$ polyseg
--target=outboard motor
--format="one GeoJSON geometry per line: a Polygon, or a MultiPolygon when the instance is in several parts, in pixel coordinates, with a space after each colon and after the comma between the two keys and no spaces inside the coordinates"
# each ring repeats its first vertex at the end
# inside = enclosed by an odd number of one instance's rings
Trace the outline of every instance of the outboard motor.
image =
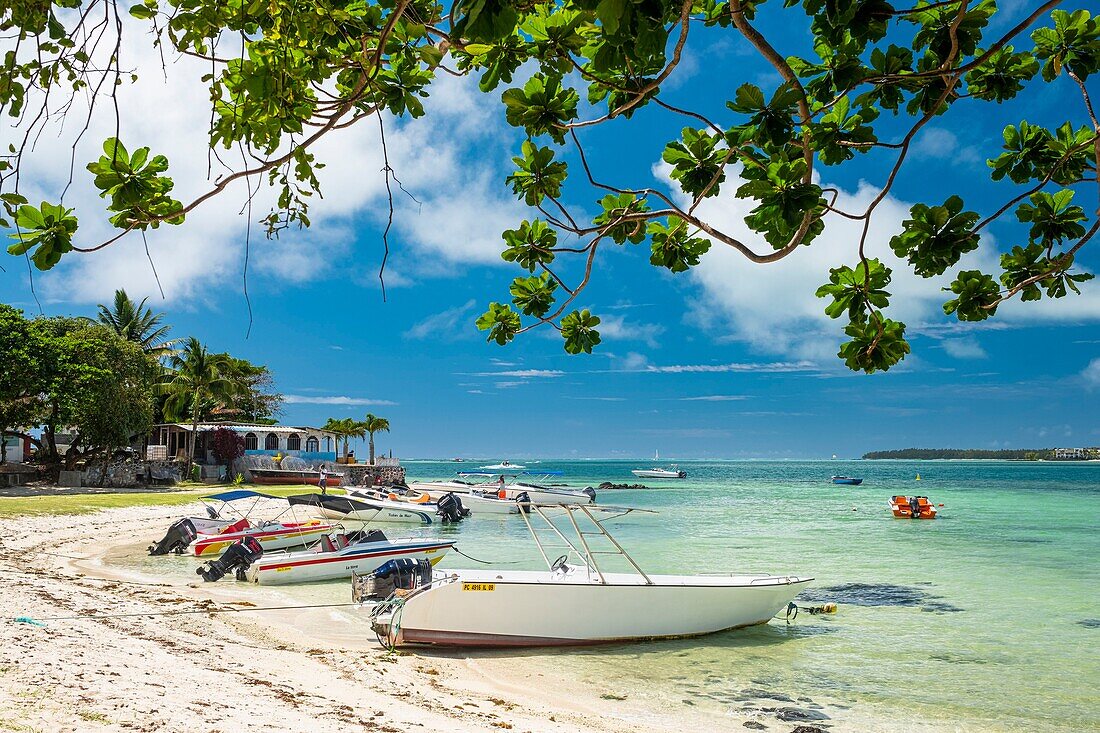
{"type": "Polygon", "coordinates": [[[524,491],[516,496],[514,500],[519,506],[520,512],[530,513],[530,508],[531,500],[528,492],[524,491]]]}
{"type": "Polygon", "coordinates": [[[591,487],[587,487],[580,492],[590,497],[590,503],[595,503],[596,499],[596,491],[591,487]]]}
{"type": "Polygon", "coordinates": [[[460,498],[452,492],[448,492],[438,500],[436,513],[441,519],[444,524],[450,524],[457,523],[470,514],[470,509],[463,506],[460,498]]]}
{"type": "Polygon", "coordinates": [[[386,562],[374,571],[362,576],[355,576],[353,580],[353,600],[357,602],[388,598],[397,590],[411,591],[430,584],[432,580],[432,566],[430,561],[426,559],[413,560],[408,558],[397,558],[386,562]]]}
{"type": "Polygon", "coordinates": [[[181,554],[197,536],[197,532],[191,520],[185,517],[171,525],[162,539],[157,544],[148,546],[148,552],[150,556],[166,555],[170,553],[181,554]]]}
{"type": "Polygon", "coordinates": [[[263,556],[263,548],[256,538],[248,536],[230,545],[219,559],[209,561],[205,566],[201,566],[195,570],[207,582],[215,582],[234,569],[237,580],[246,580],[245,572],[251,564],[263,556]]]}

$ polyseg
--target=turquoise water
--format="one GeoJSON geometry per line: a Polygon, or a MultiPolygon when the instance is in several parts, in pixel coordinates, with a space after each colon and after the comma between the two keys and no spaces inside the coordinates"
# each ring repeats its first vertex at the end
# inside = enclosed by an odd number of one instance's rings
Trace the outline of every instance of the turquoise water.
{"type": "MultiPolygon", "coordinates": [[[[812,597],[799,602],[838,601],[836,616],[801,616],[789,626],[783,622],[691,640],[524,655],[524,663],[667,711],[672,705],[715,713],[752,707],[790,708],[866,730],[915,730],[920,725],[966,731],[1039,731],[1100,730],[1100,664],[1095,647],[1100,638],[1100,464],[977,462],[681,462],[689,477],[682,481],[637,480],[629,472],[645,462],[545,460],[533,468],[565,472],[553,481],[581,487],[606,481],[647,483],[649,490],[601,491],[598,503],[652,508],[659,514],[631,514],[608,525],[644,569],[657,573],[759,571],[816,577],[812,597]],[[894,520],[886,503],[893,493],[926,495],[943,509],[935,521],[894,520]],[[832,474],[863,476],[863,486],[833,486],[832,474]],[[759,691],[794,702],[757,700],[759,691]]],[[[457,537],[459,549],[475,557],[513,563],[504,567],[540,567],[540,560],[519,517],[477,518],[455,527],[405,531],[457,537]]],[[[407,462],[409,480],[449,477],[458,469],[476,470],[475,464],[407,462]]],[[[346,582],[289,590],[295,598],[344,600],[348,592],[346,582]]],[[[451,553],[440,567],[471,567],[472,561],[451,553]]],[[[399,525],[389,525],[387,534],[400,534],[399,525]]]]}

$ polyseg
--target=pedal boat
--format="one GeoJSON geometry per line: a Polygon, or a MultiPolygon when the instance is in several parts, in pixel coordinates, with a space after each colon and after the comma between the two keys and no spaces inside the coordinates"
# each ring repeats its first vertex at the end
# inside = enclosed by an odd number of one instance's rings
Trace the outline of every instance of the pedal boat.
{"type": "Polygon", "coordinates": [[[915,497],[917,501],[918,511],[914,513],[911,502],[912,497],[900,496],[893,496],[889,501],[889,505],[894,517],[898,518],[917,519],[935,519],[937,515],[937,511],[935,507],[926,497],[922,496],[915,497]]]}

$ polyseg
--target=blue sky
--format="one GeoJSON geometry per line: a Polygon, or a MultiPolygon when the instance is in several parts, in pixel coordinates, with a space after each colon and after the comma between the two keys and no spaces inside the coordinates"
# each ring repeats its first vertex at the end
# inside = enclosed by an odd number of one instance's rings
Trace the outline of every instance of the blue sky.
{"type": "MultiPolygon", "coordinates": [[[[140,241],[126,241],[94,256],[70,256],[54,273],[35,273],[34,286],[45,314],[89,314],[119,286],[166,312],[175,332],[271,367],[287,400],[283,422],[312,424],[371,411],[389,417],[394,429],[379,445],[405,457],[648,456],[658,447],[667,458],[824,457],[899,447],[1032,447],[1100,444],[1100,284],[1086,282],[1084,295],[1054,304],[1012,304],[989,323],[966,326],[942,317],[940,283],[905,275],[886,245],[913,201],[940,203],[950,192],[961,192],[970,208],[988,213],[1016,192],[989,181],[984,160],[997,154],[1003,126],[1009,122],[1084,123],[1080,101],[1067,79],[1051,85],[1033,82],[1027,99],[991,111],[963,102],[917,137],[912,159],[880,211],[868,249],[895,268],[893,316],[907,321],[914,354],[888,374],[854,375],[835,359],[841,328],[824,318],[813,290],[827,278],[828,267],[853,262],[852,228],[834,221],[818,242],[776,265],[756,266],[718,244],[694,272],[675,275],[650,267],[645,246],[603,250],[593,282],[578,303],[602,316],[604,342],[593,356],[568,357],[555,333],[535,331],[506,348],[486,343],[472,322],[491,300],[505,300],[515,269],[499,260],[499,232],[531,216],[503,185],[522,135],[505,124],[502,105],[487,103],[468,82],[445,78],[427,101],[428,117],[410,124],[390,121],[387,133],[393,168],[417,201],[398,195],[385,303],[376,282],[385,212],[377,128],[371,121],[326,142],[318,157],[330,163],[321,176],[324,198],[313,206],[314,228],[270,242],[252,233],[248,284],[254,318],[250,336],[242,285],[247,193],[242,187],[194,215],[183,227],[160,229],[148,241],[166,297],[162,301],[140,241]]],[[[171,65],[167,85],[158,68],[123,93],[123,141],[168,153],[182,199],[206,188],[204,90],[184,82],[197,68],[184,59],[171,65]]],[[[724,100],[746,79],[771,91],[778,78],[729,31],[693,34],[686,59],[666,87],[667,101],[720,116],[724,100]]],[[[659,160],[664,142],[678,137],[683,120],[648,108],[632,119],[581,133],[594,167],[614,184],[666,186],[659,160]]],[[[858,203],[876,194],[891,156],[863,156],[856,165],[820,169],[821,181],[841,188],[843,202],[858,203]]],[[[33,154],[25,187],[31,198],[55,198],[67,177],[66,145],[45,142],[33,154]]],[[[24,261],[0,259],[0,299],[37,314],[24,261]]],[[[66,204],[77,207],[88,243],[107,230],[93,192],[79,172],[66,204]]],[[[1005,218],[969,261],[990,271],[998,253],[1021,241],[1021,227],[1005,218]]],[[[704,205],[707,215],[736,233],[747,207],[726,196],[704,205]]],[[[99,119],[77,160],[89,160],[113,121],[99,119]]],[[[578,184],[568,203],[591,214],[598,194],[578,184]]],[[[1006,28],[1022,15],[1023,3],[1007,3],[995,28],[1006,28]]],[[[808,38],[785,32],[782,53],[803,52],[808,38]]],[[[132,33],[128,59],[153,60],[132,33]]],[[[1094,245],[1078,261],[1093,272],[1100,266],[1094,245]]],[[[255,201],[254,218],[266,210],[263,193],[255,201]]],[[[879,126],[880,139],[897,130],[887,121],[879,126]]],[[[765,14],[764,29],[781,28],[765,14]]]]}

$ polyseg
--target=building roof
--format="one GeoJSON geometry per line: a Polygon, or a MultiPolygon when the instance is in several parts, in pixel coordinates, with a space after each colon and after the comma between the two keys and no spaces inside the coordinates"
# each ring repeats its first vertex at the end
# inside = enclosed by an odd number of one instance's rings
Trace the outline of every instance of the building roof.
{"type": "MultiPolygon", "coordinates": [[[[311,432],[327,434],[334,434],[320,428],[304,426],[291,426],[233,423],[199,423],[196,427],[199,432],[211,431],[220,428],[243,433],[251,432],[260,433],[294,433],[311,432]]],[[[166,423],[157,425],[153,427],[173,427],[189,432],[193,429],[190,423],[166,423]]]]}

